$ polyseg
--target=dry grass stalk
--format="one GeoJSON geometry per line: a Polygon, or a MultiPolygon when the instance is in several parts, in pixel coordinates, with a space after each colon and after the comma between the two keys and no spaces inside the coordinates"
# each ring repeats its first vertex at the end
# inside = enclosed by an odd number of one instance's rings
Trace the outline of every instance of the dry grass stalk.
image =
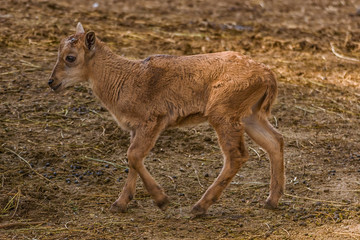
{"type": "Polygon", "coordinates": [[[4,223],[0,225],[0,229],[9,229],[14,228],[23,227],[31,225],[41,225],[45,223],[46,222],[6,222],[8,223],[4,223]]]}
{"type": "Polygon", "coordinates": [[[14,154],[21,160],[25,162],[33,172],[41,178],[47,181],[48,182],[53,182],[51,181],[50,180],[39,173],[34,169],[32,167],[30,163],[25,159],[19,155],[19,154],[8,148],[4,148],[8,151],[14,154]]]}
{"type": "Polygon", "coordinates": [[[331,49],[334,55],[339,58],[350,61],[360,62],[360,60],[358,59],[345,56],[337,52],[336,51],[333,43],[330,43],[331,49]]]}

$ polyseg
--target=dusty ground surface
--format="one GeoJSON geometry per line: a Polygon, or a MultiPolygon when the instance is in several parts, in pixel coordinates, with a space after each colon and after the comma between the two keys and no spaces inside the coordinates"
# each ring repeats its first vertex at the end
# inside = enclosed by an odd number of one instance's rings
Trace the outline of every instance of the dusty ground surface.
{"type": "Polygon", "coordinates": [[[359,63],[335,56],[331,49],[344,56],[360,59],[360,17],[356,13],[357,2],[352,0],[254,1],[213,0],[178,1],[99,1],[99,6],[95,9],[92,1],[79,0],[57,1],[36,1],[14,0],[2,2],[0,12],[0,239],[282,239],[360,239],[360,94],[359,63]],[[218,203],[213,205],[206,216],[193,219],[189,214],[192,205],[198,200],[220,171],[222,159],[214,132],[207,124],[193,128],[165,131],[146,161],[146,166],[171,198],[171,205],[165,213],[157,209],[139,180],[135,199],[125,214],[112,214],[107,210],[120,192],[127,174],[126,150],[129,144],[129,135],[121,130],[96,100],[86,84],[72,88],[61,94],[53,94],[47,86],[47,81],[57,56],[57,47],[61,38],[71,34],[79,20],[86,29],[92,29],[119,54],[129,58],[144,58],[153,53],[183,55],[230,50],[239,51],[269,65],[275,72],[279,81],[279,99],[274,108],[272,121],[285,136],[286,192],[277,211],[265,210],[262,205],[268,195],[269,165],[267,157],[259,147],[248,141],[251,158],[239,172],[218,203]]]}

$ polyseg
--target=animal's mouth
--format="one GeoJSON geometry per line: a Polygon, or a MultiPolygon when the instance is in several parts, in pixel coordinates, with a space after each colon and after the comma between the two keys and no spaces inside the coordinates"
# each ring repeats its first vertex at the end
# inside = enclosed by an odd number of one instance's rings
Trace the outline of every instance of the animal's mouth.
{"type": "Polygon", "coordinates": [[[54,87],[52,87],[52,90],[55,91],[63,84],[61,83],[60,83],[54,87]]]}

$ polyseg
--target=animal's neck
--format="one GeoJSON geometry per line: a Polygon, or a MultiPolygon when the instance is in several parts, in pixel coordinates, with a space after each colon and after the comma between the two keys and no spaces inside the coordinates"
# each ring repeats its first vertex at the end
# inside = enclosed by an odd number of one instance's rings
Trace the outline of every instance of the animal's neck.
{"type": "Polygon", "coordinates": [[[89,69],[91,69],[89,78],[94,93],[108,108],[118,101],[120,100],[122,91],[124,86],[129,78],[130,74],[135,72],[139,65],[137,61],[131,61],[121,57],[113,52],[102,42],[98,42],[95,55],[90,63],[89,69]]]}

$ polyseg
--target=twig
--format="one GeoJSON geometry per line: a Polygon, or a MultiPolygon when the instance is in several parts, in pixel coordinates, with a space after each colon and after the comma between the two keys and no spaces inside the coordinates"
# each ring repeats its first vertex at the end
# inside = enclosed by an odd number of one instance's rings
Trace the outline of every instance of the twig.
{"type": "Polygon", "coordinates": [[[39,66],[24,60],[20,60],[20,61],[23,65],[35,68],[41,68],[41,66],[39,66]]]}
{"type": "Polygon", "coordinates": [[[306,109],[305,109],[299,106],[295,106],[295,108],[302,110],[305,112],[307,112],[313,114],[316,112],[306,109]]]}
{"type": "Polygon", "coordinates": [[[337,52],[336,51],[334,46],[333,43],[330,43],[331,49],[334,55],[339,58],[350,61],[360,62],[360,60],[358,59],[344,56],[341,54],[340,54],[337,52]]]}
{"type": "Polygon", "coordinates": [[[20,72],[20,70],[13,70],[15,71],[11,71],[0,73],[0,75],[7,75],[15,73],[20,72]]]}
{"type": "Polygon", "coordinates": [[[39,173],[34,169],[32,167],[28,161],[22,157],[17,153],[11,150],[12,149],[5,148],[5,149],[14,154],[20,159],[25,162],[34,173],[43,179],[44,179],[49,182],[53,182],[51,181],[50,180],[39,173]]]}

